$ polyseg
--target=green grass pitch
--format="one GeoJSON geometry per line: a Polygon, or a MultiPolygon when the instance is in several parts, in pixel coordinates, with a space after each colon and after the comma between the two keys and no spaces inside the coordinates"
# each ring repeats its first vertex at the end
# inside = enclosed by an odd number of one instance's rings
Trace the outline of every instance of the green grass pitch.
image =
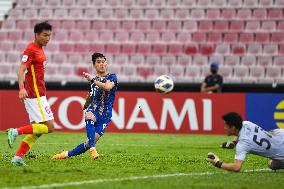
{"type": "Polygon", "coordinates": [[[124,189],[128,188],[143,189],[152,189],[199,188],[234,189],[271,188],[276,189],[284,188],[284,170],[275,172],[267,170],[267,159],[252,155],[248,156],[241,173],[233,173],[218,169],[214,167],[206,161],[207,152],[214,152],[225,162],[232,161],[234,157],[234,150],[226,150],[219,147],[220,143],[230,139],[229,137],[217,135],[190,135],[144,134],[106,133],[97,144],[97,150],[102,156],[96,160],[92,160],[88,152],[82,155],[63,160],[54,160],[50,159],[51,155],[60,152],[65,149],[70,150],[85,139],[85,133],[54,133],[42,136],[33,147],[31,151],[26,155],[25,159],[28,166],[24,167],[17,167],[10,164],[11,159],[19,145],[22,137],[18,138],[13,149],[8,149],[6,134],[0,131],[0,188],[36,189],[37,188],[62,188],[66,189],[83,188],[97,188],[101,189],[114,188],[124,189]]]}

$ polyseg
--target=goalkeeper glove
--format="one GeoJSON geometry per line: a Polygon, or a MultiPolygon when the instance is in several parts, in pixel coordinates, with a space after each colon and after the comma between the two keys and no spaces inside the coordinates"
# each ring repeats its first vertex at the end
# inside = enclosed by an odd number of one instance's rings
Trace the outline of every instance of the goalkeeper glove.
{"type": "Polygon", "coordinates": [[[215,167],[221,168],[222,164],[222,163],[219,158],[218,156],[211,152],[209,152],[207,158],[208,161],[212,163],[215,167]]]}
{"type": "Polygon", "coordinates": [[[235,147],[237,143],[236,141],[228,141],[226,142],[225,142],[219,146],[222,148],[231,149],[235,148],[235,147]]]}

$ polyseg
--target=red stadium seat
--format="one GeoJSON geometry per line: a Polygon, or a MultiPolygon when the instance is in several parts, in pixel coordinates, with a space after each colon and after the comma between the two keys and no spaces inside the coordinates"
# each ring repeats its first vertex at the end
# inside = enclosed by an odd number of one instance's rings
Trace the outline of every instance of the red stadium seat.
{"type": "Polygon", "coordinates": [[[67,58],[65,54],[54,54],[52,57],[52,63],[59,64],[65,64],[63,63],[67,62],[67,58]]]}
{"type": "Polygon", "coordinates": [[[247,21],[246,26],[246,30],[249,31],[256,31],[260,29],[260,22],[258,21],[247,21]]]}
{"type": "Polygon", "coordinates": [[[137,0],[137,5],[141,6],[142,7],[150,6],[150,0],[137,0]]]}
{"type": "Polygon", "coordinates": [[[234,43],[238,42],[238,33],[225,33],[224,36],[224,42],[227,43],[234,43]]]}
{"type": "Polygon", "coordinates": [[[113,13],[112,9],[104,8],[100,9],[99,10],[99,18],[104,19],[111,19],[113,17],[113,13]]]}
{"type": "Polygon", "coordinates": [[[207,9],[206,14],[207,19],[219,19],[220,15],[220,10],[218,9],[207,9]]]}
{"type": "Polygon", "coordinates": [[[278,45],[274,44],[265,44],[263,48],[263,53],[265,54],[274,55],[278,54],[278,45]]]}
{"type": "Polygon", "coordinates": [[[182,26],[180,21],[169,21],[168,24],[167,29],[171,31],[177,32],[181,30],[182,26]]]}
{"type": "Polygon", "coordinates": [[[165,1],[167,0],[152,0],[152,5],[156,7],[161,7],[165,5],[166,4],[165,1]]]}
{"type": "Polygon", "coordinates": [[[160,65],[154,67],[154,71],[153,74],[155,75],[155,79],[157,76],[164,75],[168,74],[168,66],[160,65]]]}
{"type": "Polygon", "coordinates": [[[266,43],[270,41],[269,37],[270,39],[269,33],[255,33],[255,42],[262,43],[266,43]]]}
{"type": "Polygon", "coordinates": [[[183,0],[181,3],[181,5],[183,5],[187,7],[190,7],[195,5],[196,0],[183,0]]]}
{"type": "Polygon", "coordinates": [[[248,52],[249,54],[258,55],[262,54],[262,44],[258,43],[250,43],[252,44],[248,44],[248,52]]]}
{"type": "Polygon", "coordinates": [[[208,63],[208,59],[207,56],[203,56],[197,55],[198,56],[194,56],[193,59],[193,63],[194,65],[203,66],[207,64],[208,63]]]}
{"type": "Polygon", "coordinates": [[[177,42],[182,43],[186,42],[187,41],[191,40],[191,36],[189,32],[180,32],[178,33],[177,34],[177,42]]]}
{"type": "Polygon", "coordinates": [[[271,42],[276,43],[283,43],[284,41],[284,32],[279,32],[275,33],[272,33],[271,36],[271,42]]]}
{"type": "Polygon", "coordinates": [[[8,40],[14,41],[18,41],[22,40],[22,35],[23,35],[22,31],[16,30],[12,30],[14,31],[9,31],[8,34],[8,40]]]}
{"type": "Polygon", "coordinates": [[[216,7],[222,7],[226,6],[227,0],[212,0],[212,5],[214,5],[216,7]]]}
{"type": "Polygon", "coordinates": [[[32,3],[31,2],[33,1],[29,0],[19,0],[21,1],[18,0],[17,3],[17,7],[29,7],[32,3]]]}
{"type": "Polygon", "coordinates": [[[197,0],[197,6],[202,7],[207,7],[211,5],[211,0],[197,0]]]}
{"type": "Polygon", "coordinates": [[[108,0],[107,3],[108,6],[111,7],[115,7],[119,5],[120,1],[121,0],[108,0]]]}
{"type": "Polygon", "coordinates": [[[10,30],[15,28],[16,26],[16,21],[14,20],[4,20],[2,23],[2,29],[6,30],[10,30]]]}
{"type": "Polygon", "coordinates": [[[234,67],[228,66],[222,66],[218,69],[220,70],[218,71],[220,75],[221,75],[225,78],[231,77],[232,76],[233,68],[234,67]]]}
{"type": "Polygon", "coordinates": [[[51,41],[51,43],[50,41],[46,47],[46,52],[57,53],[58,53],[59,47],[58,43],[51,41]]]}
{"type": "Polygon", "coordinates": [[[89,0],[77,0],[76,3],[77,7],[88,7],[89,6],[91,1],[89,0]]]}
{"type": "Polygon", "coordinates": [[[222,32],[224,32],[228,30],[228,21],[215,21],[214,28],[214,30],[222,32]]]}
{"type": "Polygon", "coordinates": [[[278,8],[276,9],[269,9],[268,12],[268,16],[267,17],[271,19],[282,19],[283,17],[283,8],[278,8]]]}
{"type": "Polygon", "coordinates": [[[86,31],[90,30],[91,26],[91,22],[90,21],[80,20],[78,21],[77,21],[75,25],[77,25],[75,27],[80,30],[82,31],[86,31]]]}
{"type": "Polygon", "coordinates": [[[254,0],[244,0],[243,5],[246,7],[256,7],[258,4],[258,2],[254,0]]]}
{"type": "Polygon", "coordinates": [[[144,33],[145,32],[137,31],[135,32],[131,32],[130,35],[130,40],[135,43],[138,43],[144,41],[145,38],[144,33]]]}
{"type": "Polygon", "coordinates": [[[185,54],[192,55],[196,54],[198,49],[197,46],[198,45],[192,44],[188,45],[186,45],[185,48],[185,54]]]}
{"type": "Polygon", "coordinates": [[[153,21],[152,24],[152,29],[156,31],[164,31],[166,28],[166,21],[153,21]]]}
{"type": "Polygon", "coordinates": [[[47,3],[48,6],[52,8],[55,8],[60,6],[61,2],[61,0],[48,0],[47,3]]]}
{"type": "Polygon", "coordinates": [[[231,31],[235,31],[236,33],[236,31],[241,32],[244,30],[244,22],[242,21],[231,21],[230,24],[230,29],[231,31]]]}
{"type": "Polygon", "coordinates": [[[184,55],[180,55],[179,57],[178,55],[178,61],[177,61],[179,65],[188,66],[192,63],[192,61],[191,56],[184,55]]]}
{"type": "Polygon", "coordinates": [[[194,66],[190,65],[192,66],[187,66],[185,69],[185,76],[188,77],[192,82],[193,80],[193,79],[201,75],[200,74],[201,71],[199,66],[194,66]]]}
{"type": "Polygon", "coordinates": [[[280,67],[278,68],[282,67],[283,69],[284,65],[284,57],[282,56],[276,56],[278,57],[274,57],[274,60],[273,65],[278,66],[280,67]]]}
{"type": "Polygon", "coordinates": [[[127,20],[123,20],[122,22],[121,29],[127,31],[132,31],[136,28],[136,24],[135,21],[127,20]]]}
{"type": "Polygon", "coordinates": [[[251,9],[246,8],[244,9],[238,9],[237,12],[237,18],[239,18],[241,20],[246,20],[251,19],[251,9]]]}
{"type": "Polygon", "coordinates": [[[106,21],[106,29],[112,31],[119,31],[120,29],[120,22],[118,21],[106,21]]]}
{"type": "Polygon", "coordinates": [[[283,56],[284,54],[284,44],[280,44],[279,47],[279,54],[283,56]]]}
{"type": "Polygon", "coordinates": [[[82,41],[83,39],[83,32],[79,30],[73,30],[69,32],[69,36],[68,40],[75,42],[82,41]]]}
{"type": "Polygon", "coordinates": [[[252,18],[257,20],[261,20],[266,19],[267,15],[267,9],[265,8],[261,9],[257,8],[259,9],[254,9],[252,14],[252,18]]]}
{"type": "Polygon", "coordinates": [[[275,0],[275,5],[282,6],[284,6],[284,0],[275,0]]]}
{"type": "Polygon", "coordinates": [[[281,69],[278,68],[280,67],[274,66],[276,67],[271,66],[269,67],[267,67],[266,70],[266,76],[269,78],[277,78],[281,76],[281,69]]]}
{"type": "Polygon", "coordinates": [[[256,65],[256,57],[254,56],[242,56],[241,59],[241,65],[248,66],[252,66],[256,65]]]}
{"type": "Polygon", "coordinates": [[[205,13],[203,9],[192,9],[191,14],[192,19],[197,19],[195,20],[203,19],[205,17],[205,13]]]}
{"type": "Polygon", "coordinates": [[[76,65],[77,64],[82,64],[83,60],[82,62],[82,58],[81,55],[75,54],[70,54],[68,57],[68,63],[76,65]]]}
{"type": "Polygon", "coordinates": [[[139,76],[140,76],[145,79],[146,79],[151,75],[153,74],[153,67],[140,66],[139,68],[138,66],[138,71],[137,71],[139,76]]]}
{"type": "Polygon", "coordinates": [[[126,7],[132,7],[133,4],[134,6],[135,0],[122,0],[122,5],[126,7]]]}
{"type": "Polygon", "coordinates": [[[269,0],[259,0],[259,5],[264,7],[268,7],[273,6],[273,1],[269,0]]]}
{"type": "Polygon", "coordinates": [[[38,15],[38,10],[36,9],[26,8],[24,11],[24,18],[27,19],[36,19],[38,15]]]}
{"type": "Polygon", "coordinates": [[[194,20],[187,20],[183,22],[183,30],[187,32],[194,31],[198,30],[197,29],[197,22],[194,20]]]}
{"type": "Polygon", "coordinates": [[[167,53],[167,45],[165,44],[153,44],[152,47],[152,52],[156,54],[163,55],[167,53]]]}
{"type": "Polygon", "coordinates": [[[251,32],[247,33],[240,33],[239,38],[239,42],[244,43],[252,43],[254,40],[254,34],[251,32]]]}
{"type": "Polygon", "coordinates": [[[75,21],[71,20],[63,20],[61,23],[61,29],[65,29],[65,30],[69,31],[73,29],[75,29],[75,21]]]}
{"type": "Polygon", "coordinates": [[[229,54],[230,50],[230,45],[228,44],[218,44],[220,45],[216,45],[216,52],[217,54],[221,54],[224,55],[229,54]]]}
{"type": "Polygon", "coordinates": [[[200,47],[199,52],[203,55],[208,55],[206,56],[213,54],[214,52],[214,46],[210,44],[204,44],[200,45],[200,47]]]}
{"type": "Polygon", "coordinates": [[[128,10],[126,9],[115,9],[114,16],[117,20],[118,19],[122,20],[128,18],[128,10]]]}
{"type": "Polygon", "coordinates": [[[160,39],[160,33],[155,31],[153,32],[147,32],[146,35],[146,41],[151,42],[149,43],[154,43],[159,41],[160,39]]]}
{"type": "Polygon", "coordinates": [[[235,8],[232,9],[232,8],[228,9],[222,9],[221,17],[224,19],[229,20],[235,18],[236,12],[235,8]]]}
{"type": "Polygon", "coordinates": [[[67,30],[58,30],[54,32],[54,40],[62,42],[60,41],[64,41],[67,40],[68,36],[68,34],[67,30]]]}
{"type": "Polygon", "coordinates": [[[170,20],[174,18],[174,10],[172,9],[161,9],[160,17],[165,20],[170,20]]]}
{"type": "Polygon", "coordinates": [[[137,21],[137,25],[136,26],[138,30],[143,31],[148,31],[151,27],[151,25],[150,21],[137,21]]]}
{"type": "MultiPolygon", "coordinates": [[[[14,49],[14,43],[9,41],[2,41],[0,44],[0,48],[1,52],[5,52],[4,53],[8,52],[12,52],[14,49]]],[[[23,48],[22,51],[24,50],[23,48]]]]}
{"type": "Polygon", "coordinates": [[[250,69],[250,76],[254,78],[258,79],[262,77],[264,77],[265,73],[265,68],[263,67],[255,66],[251,66],[250,69]]]}
{"type": "Polygon", "coordinates": [[[74,45],[71,43],[63,43],[59,44],[59,51],[60,51],[67,54],[68,53],[72,53],[73,51],[74,45]]]}
{"type": "Polygon", "coordinates": [[[129,37],[128,34],[128,32],[123,32],[125,31],[121,32],[116,32],[115,35],[115,40],[119,42],[127,42],[129,37]]]}
{"type": "Polygon", "coordinates": [[[209,62],[214,62],[212,61],[217,62],[221,65],[225,64],[224,63],[224,57],[219,55],[213,55],[215,56],[210,56],[209,58],[209,62]]]}
{"type": "Polygon", "coordinates": [[[58,8],[54,10],[53,17],[55,18],[59,18],[63,19],[68,17],[68,10],[64,8],[58,8]]]}
{"type": "Polygon", "coordinates": [[[77,52],[81,54],[86,54],[90,52],[90,45],[85,43],[78,43],[80,44],[75,44],[74,47],[74,52],[77,52]]]}
{"type": "Polygon", "coordinates": [[[229,65],[233,67],[237,65],[239,65],[240,61],[240,57],[238,56],[226,56],[225,59],[225,65],[229,65]]]}
{"type": "Polygon", "coordinates": [[[88,8],[87,10],[86,8],[83,16],[85,19],[91,20],[94,19],[98,17],[98,9],[92,8],[88,8]]]}
{"type": "Polygon", "coordinates": [[[241,7],[242,5],[242,1],[236,0],[228,0],[228,6],[236,8],[234,7],[241,7]]]}
{"type": "Polygon", "coordinates": [[[145,18],[148,19],[157,19],[159,16],[159,10],[157,9],[146,9],[145,14],[145,18]]]}
{"type": "Polygon", "coordinates": [[[120,44],[116,44],[112,43],[114,44],[108,44],[106,45],[106,49],[105,50],[107,54],[116,55],[120,53],[120,46],[121,48],[120,44]]]}
{"type": "Polygon", "coordinates": [[[130,64],[136,65],[140,65],[144,64],[144,55],[133,55],[131,58],[130,62],[132,63],[130,64]]]}
{"type": "MultiPolygon", "coordinates": [[[[179,78],[184,76],[185,68],[182,66],[171,66],[170,69],[169,74],[170,72],[170,75],[174,78],[179,78]]],[[[175,81],[178,82],[178,80],[175,81]]]]}
{"type": "Polygon", "coordinates": [[[11,52],[7,52],[6,55],[6,62],[10,64],[12,64],[19,65],[19,64],[21,60],[22,53],[16,52],[18,53],[11,52]]]}
{"type": "Polygon", "coordinates": [[[163,56],[162,59],[162,65],[166,65],[169,66],[175,64],[176,60],[175,56],[167,55],[165,56],[163,56]]]}
{"type": "Polygon", "coordinates": [[[161,40],[168,43],[173,42],[176,40],[175,37],[175,33],[171,32],[163,32],[161,35],[161,40]]]}
{"type": "Polygon", "coordinates": [[[23,16],[23,9],[13,9],[9,11],[9,19],[16,19],[14,20],[21,19],[23,16]]]}
{"type": "Polygon", "coordinates": [[[104,21],[93,21],[91,26],[91,30],[100,31],[105,30],[106,26],[106,22],[104,21]]]}
{"type": "Polygon", "coordinates": [[[150,55],[146,57],[146,64],[151,65],[156,67],[160,65],[160,56],[156,55],[150,55]]]}
{"type": "Polygon", "coordinates": [[[198,26],[198,30],[205,31],[209,31],[213,29],[213,25],[212,21],[211,21],[205,20],[207,21],[200,21],[198,26]]]}
{"type": "Polygon", "coordinates": [[[69,14],[69,18],[72,19],[77,19],[75,20],[82,19],[84,17],[83,14],[83,10],[80,8],[73,8],[75,9],[70,9],[69,14]]]}
{"type": "Polygon", "coordinates": [[[130,55],[136,52],[136,45],[131,43],[132,44],[122,44],[122,47],[121,52],[125,54],[129,54],[130,55]]]}
{"type": "Polygon", "coordinates": [[[207,35],[208,39],[207,38],[208,42],[217,43],[223,42],[222,41],[222,34],[219,32],[213,32],[215,33],[211,32],[213,33],[208,33],[208,37],[207,35]]]}
{"type": "Polygon", "coordinates": [[[245,51],[245,46],[240,44],[235,44],[237,45],[233,45],[232,48],[232,52],[233,54],[242,55],[244,54],[246,50],[245,51]]]}
{"type": "Polygon", "coordinates": [[[175,14],[175,18],[179,20],[181,20],[189,18],[190,16],[189,10],[187,9],[178,8],[177,10],[176,8],[175,14]]]}
{"type": "Polygon", "coordinates": [[[249,73],[249,67],[243,66],[235,66],[234,69],[234,76],[240,78],[247,77],[249,73]]]}
{"type": "Polygon", "coordinates": [[[276,30],[276,22],[274,21],[263,21],[262,24],[261,29],[264,31],[271,32],[276,30]]]}
{"type": "Polygon", "coordinates": [[[181,44],[170,44],[172,45],[168,45],[168,53],[174,55],[178,55],[183,53],[183,45],[181,44]]]}
{"type": "Polygon", "coordinates": [[[142,18],[143,16],[143,11],[144,10],[140,9],[134,8],[136,9],[130,9],[130,13],[129,14],[131,19],[136,19],[137,20],[142,18]]]}
{"type": "Polygon", "coordinates": [[[258,65],[263,67],[267,67],[272,65],[272,57],[270,56],[259,56],[257,59],[257,63],[258,65]]]}
{"type": "Polygon", "coordinates": [[[115,62],[114,60],[115,64],[121,65],[124,65],[129,64],[129,60],[127,55],[119,55],[115,57],[115,62]]]}
{"type": "Polygon", "coordinates": [[[114,39],[113,34],[111,31],[106,31],[104,32],[100,32],[99,35],[99,40],[102,42],[108,42],[113,41],[113,37],[114,39]]]}
{"type": "Polygon", "coordinates": [[[199,32],[197,33],[192,33],[192,37],[190,38],[192,38],[192,42],[199,43],[207,42],[206,41],[206,33],[203,33],[199,32]]]}

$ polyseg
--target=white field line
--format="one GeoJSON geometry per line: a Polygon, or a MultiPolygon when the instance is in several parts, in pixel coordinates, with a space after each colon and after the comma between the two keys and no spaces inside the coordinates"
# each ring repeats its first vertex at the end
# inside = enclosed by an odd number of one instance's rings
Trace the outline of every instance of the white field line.
{"type": "MultiPolygon", "coordinates": [[[[221,171],[217,172],[201,172],[183,173],[165,174],[160,175],[140,176],[136,176],[120,178],[106,179],[102,179],[90,180],[71,182],[55,183],[45,184],[36,186],[32,186],[12,187],[6,187],[1,189],[35,189],[64,187],[69,186],[75,186],[89,184],[105,183],[112,182],[131,181],[137,180],[156,179],[170,177],[175,177],[188,176],[186,177],[195,176],[205,176],[219,174],[226,174],[230,173],[226,171],[222,172],[221,171]]],[[[269,169],[254,169],[252,170],[246,170],[242,172],[257,172],[272,171],[269,169]]]]}
{"type": "MultiPolygon", "coordinates": [[[[106,144],[106,146],[126,146],[141,147],[150,147],[161,146],[170,145],[174,145],[172,144],[158,144],[146,145],[148,144],[143,145],[129,144],[106,144]]],[[[71,144],[76,145],[76,143],[50,143],[46,142],[48,143],[42,142],[43,143],[39,142],[35,144],[42,145],[67,145],[71,144]]]]}

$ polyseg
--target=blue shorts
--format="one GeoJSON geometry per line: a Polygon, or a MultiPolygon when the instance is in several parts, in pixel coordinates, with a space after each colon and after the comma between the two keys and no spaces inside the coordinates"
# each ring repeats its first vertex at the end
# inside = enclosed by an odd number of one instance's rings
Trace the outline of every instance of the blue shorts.
{"type": "Polygon", "coordinates": [[[110,118],[109,117],[105,117],[98,114],[100,113],[96,112],[95,112],[93,108],[88,108],[86,112],[92,112],[96,119],[95,126],[95,132],[99,134],[101,136],[103,135],[105,131],[109,124],[110,120],[110,118]]]}

